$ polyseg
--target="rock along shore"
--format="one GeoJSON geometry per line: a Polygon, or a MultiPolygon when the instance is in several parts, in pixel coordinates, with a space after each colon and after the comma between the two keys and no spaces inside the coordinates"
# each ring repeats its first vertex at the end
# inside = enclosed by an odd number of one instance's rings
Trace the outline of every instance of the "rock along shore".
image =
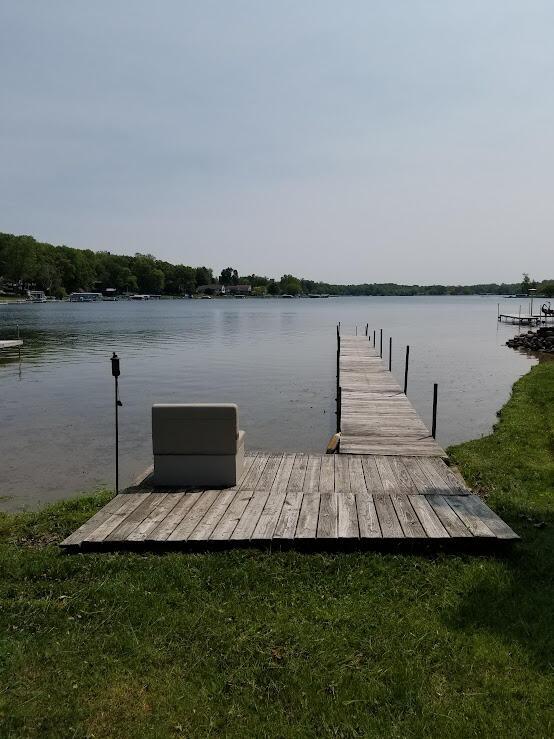
{"type": "Polygon", "coordinates": [[[517,335],[506,342],[506,345],[513,348],[521,348],[533,351],[550,353],[554,353],[554,327],[542,327],[534,331],[529,331],[525,333],[517,335]]]}

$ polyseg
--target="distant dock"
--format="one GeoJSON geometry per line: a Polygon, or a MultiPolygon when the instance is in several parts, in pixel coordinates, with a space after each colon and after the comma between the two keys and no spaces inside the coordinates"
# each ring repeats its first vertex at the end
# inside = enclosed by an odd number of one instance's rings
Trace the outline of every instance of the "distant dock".
{"type": "Polygon", "coordinates": [[[0,340],[0,349],[19,348],[23,345],[23,340],[19,339],[14,340],[0,340]]]}
{"type": "Polygon", "coordinates": [[[523,324],[530,325],[536,325],[540,323],[546,322],[544,315],[517,314],[507,313],[498,313],[498,321],[508,323],[523,325],[523,324]]]}

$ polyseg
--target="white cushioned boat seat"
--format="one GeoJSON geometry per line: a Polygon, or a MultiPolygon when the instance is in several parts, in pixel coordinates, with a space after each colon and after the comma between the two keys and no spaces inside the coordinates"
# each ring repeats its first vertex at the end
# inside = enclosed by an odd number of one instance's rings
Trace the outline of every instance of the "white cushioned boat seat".
{"type": "Polygon", "coordinates": [[[239,432],[238,415],[238,406],[234,404],[157,404],[152,407],[152,433],[154,454],[235,454],[237,450],[239,432]]]}
{"type": "Polygon", "coordinates": [[[152,407],[152,434],[154,458],[154,484],[169,486],[228,486],[236,484],[243,470],[245,432],[239,430],[237,404],[157,404],[152,407]]]}

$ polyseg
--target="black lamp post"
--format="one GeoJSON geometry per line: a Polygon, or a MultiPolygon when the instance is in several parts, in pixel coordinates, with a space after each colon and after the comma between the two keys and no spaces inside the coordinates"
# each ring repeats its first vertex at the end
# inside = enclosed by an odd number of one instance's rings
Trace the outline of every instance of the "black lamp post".
{"type": "Polygon", "coordinates": [[[114,377],[115,389],[115,466],[116,486],[115,484],[116,496],[119,492],[119,461],[118,438],[118,408],[123,405],[119,399],[118,383],[118,379],[120,375],[120,359],[114,351],[111,360],[111,364],[112,376],[114,377]]]}

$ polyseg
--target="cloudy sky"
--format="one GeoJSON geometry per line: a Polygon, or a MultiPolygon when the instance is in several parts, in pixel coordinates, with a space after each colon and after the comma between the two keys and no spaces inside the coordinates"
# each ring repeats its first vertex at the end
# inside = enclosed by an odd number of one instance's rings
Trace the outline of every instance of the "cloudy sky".
{"type": "Polygon", "coordinates": [[[285,272],[338,282],[478,282],[518,280],[524,270],[538,277],[554,277],[554,5],[551,0],[372,0],[281,0],[271,3],[258,0],[109,0],[4,0],[0,5],[0,229],[56,243],[124,253],[149,252],[168,260],[279,276],[285,272]]]}

